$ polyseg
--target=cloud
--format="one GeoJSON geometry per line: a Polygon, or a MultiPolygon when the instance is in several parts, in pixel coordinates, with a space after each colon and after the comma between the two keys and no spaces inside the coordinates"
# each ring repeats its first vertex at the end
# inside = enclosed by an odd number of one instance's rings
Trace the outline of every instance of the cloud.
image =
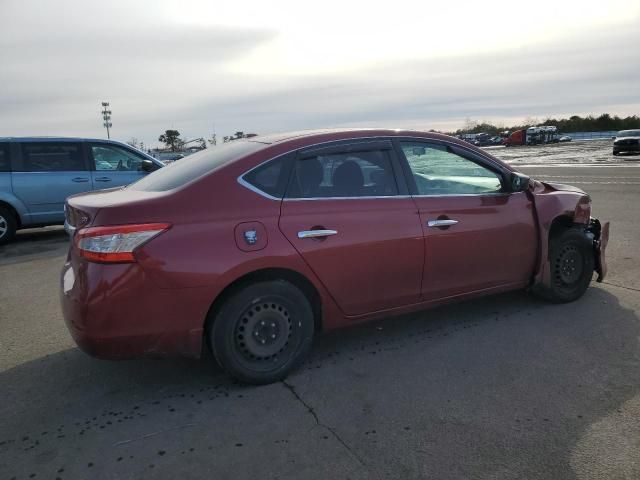
{"type": "MultiPolygon", "coordinates": [[[[258,25],[235,26],[203,22],[187,24],[170,17],[160,3],[116,2],[97,7],[93,2],[43,2],[38,5],[39,15],[33,17],[33,4],[8,0],[3,6],[4,18],[13,18],[0,33],[0,135],[58,135],[103,136],[100,101],[111,101],[115,136],[123,140],[133,136],[153,144],[161,131],[175,127],[188,137],[208,136],[215,121],[216,130],[223,135],[240,130],[262,133],[330,126],[457,127],[468,117],[508,122],[530,116],[596,113],[638,113],[640,109],[640,60],[636,46],[640,44],[640,30],[633,15],[616,27],[571,28],[570,33],[547,35],[525,42],[520,38],[513,46],[429,57],[384,58],[344,70],[279,71],[275,63],[269,71],[271,46],[285,38],[278,28],[258,25]],[[254,68],[246,59],[260,57],[254,68]]],[[[303,63],[313,65],[312,56],[303,63]]],[[[329,35],[330,31],[308,33],[329,35]]]]}

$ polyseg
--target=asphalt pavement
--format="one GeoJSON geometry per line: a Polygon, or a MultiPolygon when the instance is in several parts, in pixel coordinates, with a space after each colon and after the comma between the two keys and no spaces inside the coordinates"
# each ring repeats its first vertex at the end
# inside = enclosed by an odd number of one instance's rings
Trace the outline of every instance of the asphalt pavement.
{"type": "Polygon", "coordinates": [[[285,382],[257,388],[231,382],[212,362],[175,359],[114,362],[93,359],[76,349],[64,326],[58,302],[58,276],[68,246],[64,232],[58,227],[21,232],[16,242],[0,249],[0,479],[55,478],[68,479],[209,478],[348,479],[373,478],[416,479],[638,479],[640,470],[640,157],[606,165],[520,162],[522,170],[539,178],[581,186],[593,196],[593,214],[612,223],[608,255],[610,273],[604,284],[593,283],[583,298],[572,304],[550,305],[521,291],[440,308],[327,334],[317,339],[310,360],[285,382]]]}

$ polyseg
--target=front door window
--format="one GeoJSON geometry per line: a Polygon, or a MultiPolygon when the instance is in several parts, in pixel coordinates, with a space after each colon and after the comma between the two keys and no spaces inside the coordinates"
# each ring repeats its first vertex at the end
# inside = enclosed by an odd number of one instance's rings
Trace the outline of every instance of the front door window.
{"type": "Polygon", "coordinates": [[[423,196],[484,194],[501,192],[502,187],[499,175],[491,170],[455,153],[448,147],[443,145],[412,142],[400,142],[400,145],[410,167],[417,190],[417,194],[423,196]]]}
{"type": "Polygon", "coordinates": [[[135,154],[117,146],[105,145],[93,145],[91,149],[96,171],[112,172],[117,171],[140,171],[143,158],[135,154]]]}

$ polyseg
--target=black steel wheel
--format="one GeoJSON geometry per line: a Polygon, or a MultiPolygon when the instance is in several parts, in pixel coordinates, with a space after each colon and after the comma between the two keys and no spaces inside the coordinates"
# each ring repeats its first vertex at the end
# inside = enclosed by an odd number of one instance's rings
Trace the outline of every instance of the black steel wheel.
{"type": "Polygon", "coordinates": [[[304,359],[311,345],[314,331],[314,321],[312,308],[305,294],[292,284],[283,280],[261,282],[249,285],[227,299],[212,320],[213,324],[209,330],[210,345],[217,361],[229,374],[246,383],[259,384],[266,384],[282,379],[304,359]]]}
{"type": "Polygon", "coordinates": [[[550,251],[551,287],[548,296],[554,302],[571,302],[581,297],[588,287],[593,275],[595,258],[594,258],[592,241],[583,229],[577,228],[571,228],[564,231],[551,240],[550,251]]]}

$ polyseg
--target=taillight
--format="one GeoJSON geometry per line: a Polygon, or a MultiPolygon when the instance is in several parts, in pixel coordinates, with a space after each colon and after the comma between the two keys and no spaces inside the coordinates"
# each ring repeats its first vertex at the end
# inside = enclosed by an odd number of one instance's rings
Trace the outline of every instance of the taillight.
{"type": "Polygon", "coordinates": [[[91,261],[105,263],[128,263],[135,262],[134,250],[158,235],[170,228],[171,224],[161,223],[151,223],[149,224],[135,224],[116,226],[92,227],[78,230],[74,237],[74,243],[80,255],[91,261]]]}

